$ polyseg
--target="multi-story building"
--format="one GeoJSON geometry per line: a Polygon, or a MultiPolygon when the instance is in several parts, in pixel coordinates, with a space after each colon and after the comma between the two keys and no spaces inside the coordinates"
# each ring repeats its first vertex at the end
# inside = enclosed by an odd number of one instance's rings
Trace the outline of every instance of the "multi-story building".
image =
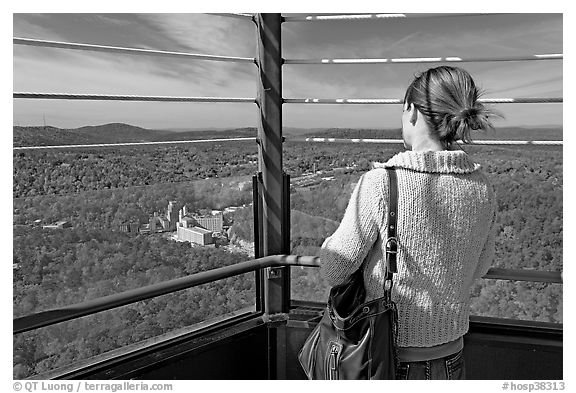
{"type": "Polygon", "coordinates": [[[204,245],[213,244],[212,232],[203,228],[195,227],[187,228],[183,226],[183,223],[178,223],[177,230],[177,236],[178,240],[184,241],[188,241],[195,244],[204,245]]]}
{"type": "Polygon", "coordinates": [[[182,217],[179,222],[184,228],[191,228],[195,226],[196,226],[196,221],[194,218],[190,217],[182,217]]]}
{"type": "Polygon", "coordinates": [[[178,202],[176,201],[169,201],[166,216],[166,218],[168,222],[168,226],[167,230],[176,230],[177,223],[179,218],[179,212],[180,210],[178,206],[178,202]]]}
{"type": "Polygon", "coordinates": [[[223,226],[223,214],[215,214],[217,215],[200,217],[197,216],[193,217],[196,222],[196,225],[211,231],[216,232],[222,232],[223,226]]]}

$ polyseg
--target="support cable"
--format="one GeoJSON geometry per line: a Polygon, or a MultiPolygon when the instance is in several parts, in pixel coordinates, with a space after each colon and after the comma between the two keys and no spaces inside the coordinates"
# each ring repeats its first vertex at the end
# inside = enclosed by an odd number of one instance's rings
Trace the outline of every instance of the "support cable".
{"type": "MultiPolygon", "coordinates": [[[[115,143],[89,144],[57,145],[35,146],[21,146],[13,147],[13,151],[36,150],[65,149],[76,148],[91,148],[114,147],[177,144],[202,143],[219,142],[248,141],[256,141],[256,137],[239,137],[237,138],[220,138],[192,140],[174,141],[133,142],[115,143]]],[[[384,139],[354,138],[350,139],[342,138],[320,137],[297,137],[293,138],[285,138],[286,142],[330,143],[355,143],[378,144],[403,144],[403,140],[397,139],[384,139]]],[[[475,140],[471,145],[539,145],[562,146],[564,141],[553,141],[539,140],[535,141],[525,140],[512,141],[500,140],[475,140]]]]}
{"type": "MultiPolygon", "coordinates": [[[[52,93],[20,92],[14,92],[12,98],[27,99],[53,99],[76,100],[96,100],[119,101],[150,101],[173,102],[220,102],[239,103],[243,102],[256,103],[255,98],[212,97],[189,97],[167,96],[149,96],[127,95],[84,94],[52,93]]],[[[403,99],[345,99],[291,98],[285,98],[282,103],[297,104],[403,104],[403,99]]],[[[478,102],[489,103],[563,103],[563,97],[531,97],[529,98],[487,98],[479,99],[478,102]]]]}
{"type": "MultiPolygon", "coordinates": [[[[302,98],[285,98],[283,103],[294,104],[403,104],[403,99],[348,99],[344,98],[336,99],[302,98]]],[[[563,103],[563,97],[550,97],[548,98],[534,97],[528,98],[483,98],[478,100],[479,102],[486,103],[563,103]]]]}
{"type": "MultiPolygon", "coordinates": [[[[355,143],[378,144],[398,144],[402,145],[404,142],[400,139],[367,139],[355,138],[351,139],[341,138],[319,137],[300,137],[296,138],[286,138],[286,142],[309,142],[316,143],[314,142],[337,143],[355,143]]],[[[520,140],[516,141],[506,140],[474,140],[472,145],[556,145],[563,145],[563,141],[539,141],[520,140]]]]}
{"type": "Polygon", "coordinates": [[[255,63],[255,58],[238,57],[197,54],[182,52],[177,52],[156,50],[132,48],[75,43],[21,38],[15,37],[12,42],[17,45],[24,45],[40,47],[46,47],[66,49],[92,51],[111,53],[118,53],[134,55],[140,55],[164,57],[171,57],[193,59],[198,60],[221,61],[243,63],[255,63]]]}
{"type": "Polygon", "coordinates": [[[316,59],[285,59],[283,64],[374,64],[381,64],[432,63],[442,63],[446,62],[450,63],[463,62],[492,62],[515,61],[563,60],[563,54],[536,54],[534,55],[522,55],[512,56],[490,57],[473,57],[463,58],[454,56],[450,57],[426,57],[404,58],[336,58],[332,59],[328,58],[316,59]]]}
{"type": "Polygon", "coordinates": [[[455,17],[464,16],[476,16],[495,15],[488,13],[461,13],[439,14],[416,14],[394,13],[380,13],[376,14],[353,14],[331,15],[318,15],[296,16],[289,16],[283,17],[283,22],[307,22],[322,21],[365,20],[394,19],[419,18],[455,17]]]}
{"type": "Polygon", "coordinates": [[[127,146],[159,145],[176,144],[202,143],[215,142],[247,141],[256,141],[256,137],[239,137],[237,138],[220,138],[206,139],[190,140],[164,141],[142,142],[107,143],[97,144],[87,144],[81,145],[77,144],[71,145],[58,145],[36,146],[23,146],[13,147],[13,150],[29,150],[52,149],[84,148],[118,147],[127,146]]]}
{"type": "Polygon", "coordinates": [[[119,101],[142,101],[165,102],[200,102],[245,103],[254,103],[257,101],[253,98],[216,97],[189,97],[167,96],[149,96],[127,95],[86,94],[52,93],[22,92],[14,92],[12,98],[27,99],[52,99],[75,100],[119,101]]]}
{"type": "Polygon", "coordinates": [[[243,19],[247,19],[254,20],[254,14],[246,13],[208,13],[208,15],[212,15],[219,16],[234,18],[243,19]]]}

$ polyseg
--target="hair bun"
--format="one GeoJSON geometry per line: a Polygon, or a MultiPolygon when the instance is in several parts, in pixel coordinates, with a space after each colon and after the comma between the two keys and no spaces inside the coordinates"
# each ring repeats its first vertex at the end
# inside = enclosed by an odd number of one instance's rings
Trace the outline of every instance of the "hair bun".
{"type": "Polygon", "coordinates": [[[470,108],[466,108],[462,110],[456,118],[461,122],[468,128],[473,130],[484,129],[484,122],[479,117],[483,109],[476,107],[472,107],[470,108]]]}
{"type": "Polygon", "coordinates": [[[473,118],[477,116],[479,111],[478,110],[477,108],[467,108],[463,110],[462,110],[460,114],[460,116],[462,120],[469,119],[473,118]]]}

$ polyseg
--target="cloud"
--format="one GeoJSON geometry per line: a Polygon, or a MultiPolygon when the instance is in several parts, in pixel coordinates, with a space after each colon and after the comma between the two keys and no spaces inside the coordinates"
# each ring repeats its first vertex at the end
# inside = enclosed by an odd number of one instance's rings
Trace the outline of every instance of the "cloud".
{"type": "MultiPolygon", "coordinates": [[[[530,16],[501,16],[496,18],[444,19],[439,18],[366,23],[287,23],[283,25],[283,55],[289,58],[339,58],[502,55],[562,51],[561,24],[558,17],[530,16]]],[[[13,62],[15,90],[123,94],[241,97],[255,97],[257,70],[255,65],[172,58],[108,54],[57,49],[15,46],[13,62]]],[[[42,16],[23,14],[14,17],[14,34],[28,37],[68,41],[76,41],[205,54],[251,57],[256,55],[256,34],[254,24],[248,21],[210,15],[188,14],[101,14],[42,16]]],[[[283,69],[284,97],[345,98],[400,98],[415,72],[436,64],[388,64],[384,65],[286,65],[283,69]]],[[[543,62],[463,63],[462,67],[470,71],[491,96],[544,96],[562,93],[562,62],[543,62]]],[[[371,121],[380,124],[381,113],[390,114],[392,123],[396,124],[396,113],[393,107],[366,109],[362,106],[306,106],[290,105],[291,123],[314,124],[330,121],[334,124],[366,124],[371,121]]],[[[199,110],[195,104],[170,106],[164,121],[189,118],[180,109],[187,108],[196,118],[214,116],[224,118],[219,112],[244,119],[242,112],[234,109],[229,113],[216,104],[214,110],[199,110]]],[[[83,104],[69,103],[69,107],[97,107],[112,111],[105,116],[125,117],[132,105],[113,103],[107,106],[102,103],[83,104]]],[[[139,117],[136,109],[133,116],[152,122],[155,117],[148,114],[139,117]]],[[[24,100],[29,110],[35,105],[29,100],[24,100]]],[[[53,107],[65,107],[66,101],[53,107]]]]}
{"type": "MultiPolygon", "coordinates": [[[[159,34],[171,42],[181,51],[186,51],[191,53],[241,57],[253,57],[255,52],[254,35],[254,26],[249,22],[210,15],[196,14],[145,14],[139,16],[159,34]]],[[[233,86],[240,80],[242,85],[246,80],[254,78],[255,65],[196,60],[182,60],[178,59],[170,63],[165,62],[166,67],[157,70],[160,75],[183,79],[194,79],[203,83],[212,88],[227,88],[233,86]]]]}

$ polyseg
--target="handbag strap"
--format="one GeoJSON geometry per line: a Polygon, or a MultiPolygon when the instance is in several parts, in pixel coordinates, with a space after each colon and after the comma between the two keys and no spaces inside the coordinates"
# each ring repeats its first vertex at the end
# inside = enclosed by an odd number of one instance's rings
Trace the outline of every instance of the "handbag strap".
{"type": "Polygon", "coordinates": [[[386,168],[389,180],[389,204],[387,224],[387,237],[385,246],[386,252],[385,286],[384,288],[386,296],[390,297],[393,283],[393,274],[397,272],[397,256],[398,246],[396,234],[397,226],[398,196],[397,175],[394,167],[386,168]]]}

